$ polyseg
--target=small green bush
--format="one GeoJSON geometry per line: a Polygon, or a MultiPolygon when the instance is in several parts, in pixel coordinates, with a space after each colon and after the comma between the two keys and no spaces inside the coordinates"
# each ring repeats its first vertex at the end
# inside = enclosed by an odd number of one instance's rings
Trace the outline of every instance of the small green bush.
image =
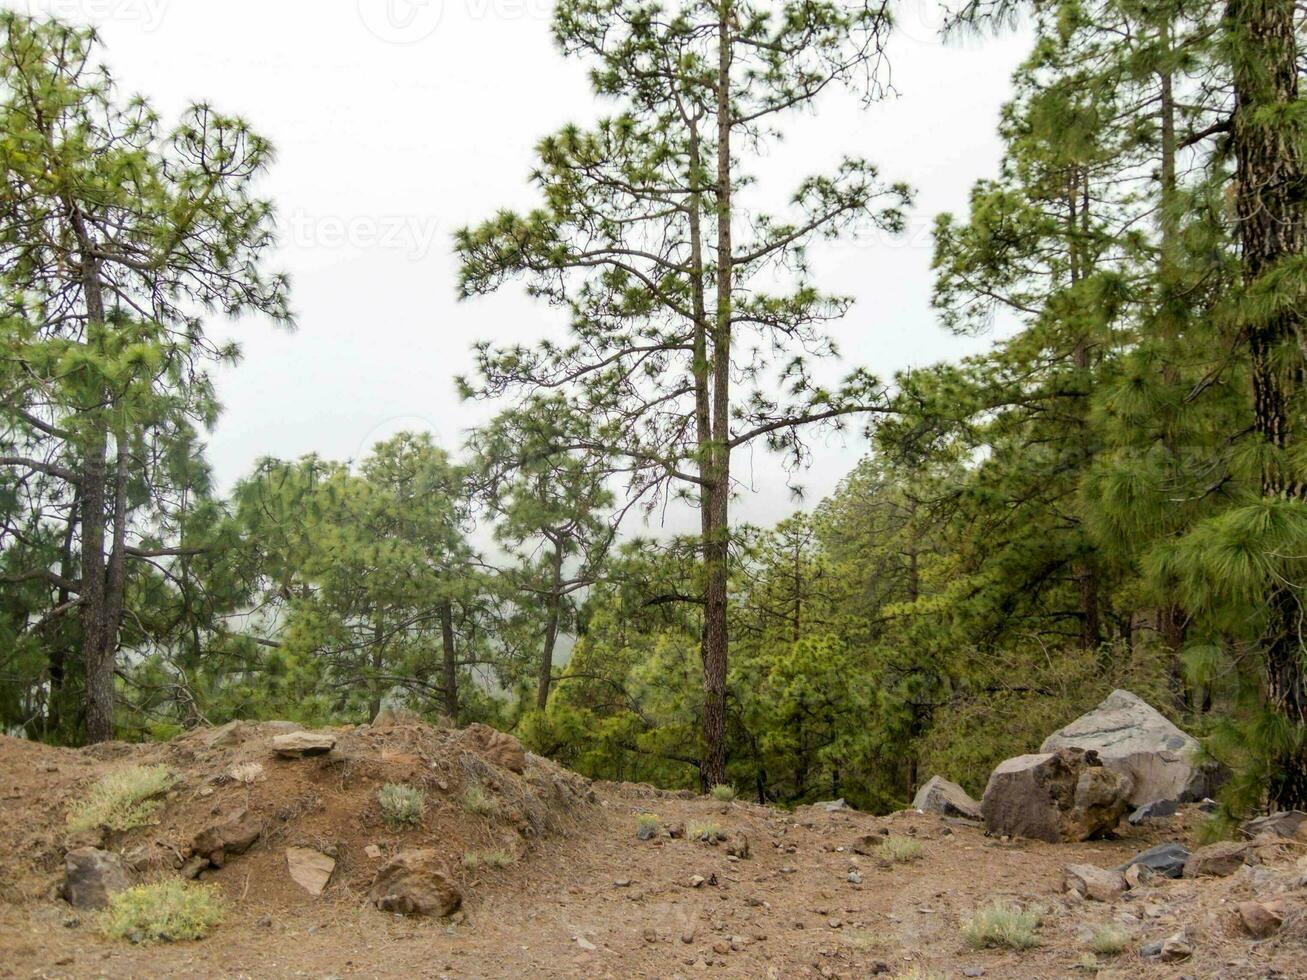
{"type": "Polygon", "coordinates": [[[881,859],[893,863],[904,863],[920,859],[924,853],[924,848],[921,842],[911,838],[899,836],[888,836],[876,846],[876,856],[881,859]]]}
{"type": "Polygon", "coordinates": [[[660,822],[657,814],[651,813],[642,813],[637,816],[637,823],[640,828],[657,828],[660,822]]]}
{"type": "Polygon", "coordinates": [[[479,785],[474,783],[468,786],[463,792],[461,800],[463,806],[468,812],[481,816],[493,816],[499,812],[499,803],[479,785]]]}
{"type": "Polygon", "coordinates": [[[728,802],[733,801],[736,797],[736,791],[733,786],[726,784],[719,784],[713,786],[711,790],[711,794],[714,799],[723,802],[728,802]]]}
{"type": "Polygon", "coordinates": [[[167,766],[134,766],[104,775],[92,788],[87,798],[74,806],[66,819],[71,830],[80,831],[103,827],[113,831],[124,831],[149,824],[160,803],[156,798],[165,793],[177,783],[177,776],[167,766]]]}
{"type": "Polygon", "coordinates": [[[420,824],[425,810],[425,795],[420,789],[405,784],[387,783],[378,791],[378,802],[387,824],[393,829],[420,824]]]}
{"type": "Polygon", "coordinates": [[[1121,927],[1114,925],[1106,925],[1095,932],[1090,941],[1090,948],[1095,953],[1107,956],[1115,956],[1124,951],[1129,945],[1129,934],[1121,927]]]}
{"type": "Polygon", "coordinates": [[[976,911],[973,917],[964,924],[963,931],[964,939],[975,948],[1004,947],[1020,950],[1031,948],[1039,944],[1036,931],[1042,920],[1042,915],[1036,910],[1024,910],[1014,905],[1001,901],[996,901],[976,911]]]}
{"type": "Polygon", "coordinates": [[[101,931],[110,938],[140,943],[202,939],[221,922],[224,912],[223,901],[213,886],[195,885],[173,878],[156,883],[135,886],[111,896],[107,907],[100,917],[101,931]]]}
{"type": "Polygon", "coordinates": [[[516,859],[514,855],[504,849],[482,851],[471,851],[464,854],[463,859],[463,866],[470,871],[474,871],[481,867],[487,867],[495,869],[504,868],[514,863],[516,859]]]}

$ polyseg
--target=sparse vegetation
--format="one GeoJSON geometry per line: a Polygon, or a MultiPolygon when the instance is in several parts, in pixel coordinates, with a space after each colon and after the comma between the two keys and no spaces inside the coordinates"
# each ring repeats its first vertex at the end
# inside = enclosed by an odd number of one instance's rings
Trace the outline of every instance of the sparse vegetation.
{"type": "Polygon", "coordinates": [[[174,878],[155,883],[135,886],[112,896],[100,919],[101,930],[107,937],[138,943],[203,939],[223,920],[224,908],[222,900],[215,887],[193,884],[174,878]]]}
{"type": "Polygon", "coordinates": [[[164,765],[134,766],[107,774],[93,786],[87,798],[74,806],[68,816],[70,830],[79,831],[102,827],[115,831],[123,831],[149,824],[161,803],[156,798],[171,789],[178,781],[176,775],[164,765]]]}
{"type": "Polygon", "coordinates": [[[709,822],[691,822],[687,829],[687,835],[690,839],[702,841],[708,843],[714,843],[725,840],[727,835],[719,825],[709,822]]]}
{"type": "Polygon", "coordinates": [[[461,798],[462,807],[469,812],[479,816],[495,816],[500,810],[498,801],[484,790],[479,784],[472,783],[464,791],[461,798]]]}
{"type": "Polygon", "coordinates": [[[735,800],[737,794],[734,786],[727,784],[719,784],[712,787],[711,792],[711,796],[716,800],[722,802],[729,802],[735,800]]]}
{"type": "Polygon", "coordinates": [[[387,824],[393,829],[420,824],[425,810],[425,796],[421,789],[405,784],[387,783],[378,792],[378,802],[387,824]]]}
{"type": "Polygon", "coordinates": [[[265,770],[262,764],[255,762],[248,762],[234,765],[228,769],[227,776],[231,781],[249,785],[261,781],[265,776],[265,770]]]}
{"type": "Polygon", "coordinates": [[[469,851],[463,855],[463,867],[469,871],[474,871],[482,867],[497,869],[504,868],[516,862],[516,856],[507,850],[501,849],[479,851],[469,851]]]}
{"type": "Polygon", "coordinates": [[[1091,938],[1090,947],[1094,953],[1106,956],[1116,956],[1125,950],[1129,943],[1129,935],[1124,929],[1118,926],[1109,924],[1097,930],[1091,938]]]}
{"type": "Polygon", "coordinates": [[[888,836],[876,848],[876,855],[879,859],[893,863],[904,863],[920,859],[924,853],[924,848],[921,842],[911,838],[900,836],[888,836]]]}
{"type": "Polygon", "coordinates": [[[946,980],[946,975],[917,965],[913,965],[907,971],[896,976],[895,980],[946,980]]]}
{"type": "Polygon", "coordinates": [[[1033,909],[1024,909],[1005,901],[996,901],[978,910],[963,926],[963,936],[969,944],[977,948],[1003,947],[1020,950],[1035,947],[1039,941],[1036,931],[1042,920],[1041,912],[1033,909]]]}
{"type": "Polygon", "coordinates": [[[637,835],[643,839],[648,838],[657,834],[660,822],[658,815],[653,813],[642,813],[637,815],[637,835]]]}

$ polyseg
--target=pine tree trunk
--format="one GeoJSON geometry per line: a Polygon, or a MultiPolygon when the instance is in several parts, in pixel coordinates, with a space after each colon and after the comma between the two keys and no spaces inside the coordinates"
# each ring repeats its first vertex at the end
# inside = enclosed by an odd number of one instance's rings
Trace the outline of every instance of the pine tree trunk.
{"type": "Polygon", "coordinates": [[[547,707],[552,679],[553,659],[559,626],[562,580],[563,549],[560,541],[555,543],[551,572],[552,573],[546,624],[539,667],[537,691],[537,709],[544,711],[547,707]]]}
{"type": "Polygon", "coordinates": [[[732,0],[720,0],[718,31],[719,58],[717,84],[717,173],[716,177],[717,259],[716,306],[712,343],[712,429],[710,449],[711,462],[703,545],[706,574],[705,617],[702,652],[705,692],[702,722],[703,756],[700,781],[709,786],[726,782],[726,683],[728,668],[728,626],[727,622],[730,471],[729,426],[733,272],[731,222],[732,213],[730,140],[731,126],[730,84],[732,0]]]}
{"type": "Polygon", "coordinates": [[[457,723],[460,708],[457,684],[457,662],[451,603],[447,601],[441,604],[439,611],[442,635],[443,661],[443,684],[444,710],[451,723],[457,723]]]}
{"type": "MultiPolygon", "coordinates": [[[[1232,122],[1236,175],[1235,199],[1245,285],[1251,285],[1307,247],[1307,216],[1302,199],[1306,174],[1300,149],[1301,134],[1284,116],[1299,101],[1294,0],[1228,0],[1225,25],[1234,53],[1235,109],[1232,122]]],[[[1293,748],[1279,751],[1273,760],[1269,794],[1272,809],[1307,808],[1307,754],[1301,746],[1307,726],[1307,679],[1304,675],[1303,604],[1290,585],[1274,585],[1265,599],[1270,619],[1264,640],[1266,705],[1294,730],[1293,748]]],[[[1256,431],[1268,445],[1282,452],[1291,448],[1294,437],[1289,406],[1303,384],[1303,357],[1299,345],[1304,325],[1294,313],[1273,311],[1249,327],[1256,431]]],[[[1278,454],[1262,468],[1262,495],[1270,500],[1301,499],[1307,495],[1302,481],[1284,470],[1278,454]]]]}

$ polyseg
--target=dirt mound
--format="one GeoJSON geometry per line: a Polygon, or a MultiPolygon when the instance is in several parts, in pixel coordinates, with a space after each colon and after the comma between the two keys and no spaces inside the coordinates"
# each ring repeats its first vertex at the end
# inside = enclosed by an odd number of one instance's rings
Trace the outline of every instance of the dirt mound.
{"type": "Polygon", "coordinates": [[[326,730],[335,743],[327,754],[281,759],[271,742],[295,726],[249,723],[193,732],[171,743],[71,751],[0,739],[0,977],[684,977],[844,977],[1131,978],[1307,976],[1307,844],[1295,838],[1249,840],[1238,866],[1224,877],[1180,878],[1127,875],[1129,887],[1097,902],[1066,888],[1068,864],[1117,869],[1149,846],[1177,841],[1193,849],[1203,815],[1194,806],[1137,827],[1124,824],[1108,839],[1067,845],[989,837],[975,822],[913,811],[878,817],[847,808],[803,807],[791,812],[626,784],[591,784],[527,753],[521,775],[487,760],[487,736],[395,719],[369,728],[326,730]],[[199,836],[220,858],[200,872],[228,898],[228,918],[204,941],[137,945],[100,936],[93,917],[54,897],[71,835],[64,817],[104,774],[141,764],[170,766],[181,779],[149,826],[104,839],[142,877],[175,875],[199,836]],[[368,897],[376,872],[400,852],[416,852],[409,862],[446,868],[462,895],[461,911],[446,919],[380,912],[368,897]],[[975,948],[963,934],[969,919],[997,898],[1040,914],[1031,948],[975,948]],[[427,805],[419,826],[393,831],[383,819],[376,793],[388,781],[423,787],[427,805]],[[315,887],[331,869],[319,898],[290,876],[289,847],[300,879],[315,887]],[[1118,952],[1095,950],[1108,931],[1121,941],[1118,952]],[[242,847],[253,821],[260,833],[243,853],[225,853],[242,847]]]}
{"type": "Polygon", "coordinates": [[[405,718],[377,725],[323,730],[335,746],[326,754],[284,758],[274,750],[274,740],[300,728],[283,722],[244,723],[195,730],[169,743],[133,745],[112,742],[82,750],[61,750],[0,737],[3,802],[0,815],[0,899],[12,902],[50,897],[61,879],[64,853],[71,847],[91,845],[122,853],[139,878],[183,870],[217,882],[251,904],[282,908],[316,901],[288,872],[286,848],[312,848],[336,861],[327,892],[363,897],[379,867],[392,855],[409,848],[433,848],[455,874],[462,876],[465,854],[491,850],[513,862],[528,857],[536,840],[577,827],[589,817],[594,796],[587,782],[544,759],[528,755],[521,774],[496,763],[483,734],[437,728],[405,718]],[[164,766],[178,778],[147,826],[125,831],[70,830],[66,816],[104,775],[139,765],[164,766]],[[425,809],[413,825],[389,826],[378,803],[378,791],[388,782],[420,788],[425,798],[425,809]],[[222,836],[234,833],[240,846],[222,836]]]}

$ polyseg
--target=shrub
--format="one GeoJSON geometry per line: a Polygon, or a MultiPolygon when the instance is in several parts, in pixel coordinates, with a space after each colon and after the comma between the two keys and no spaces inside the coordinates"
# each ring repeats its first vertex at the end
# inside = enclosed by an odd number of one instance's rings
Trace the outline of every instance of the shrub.
{"type": "Polygon", "coordinates": [[[1129,934],[1122,928],[1115,925],[1106,925],[1095,932],[1090,941],[1090,947],[1093,952],[1101,955],[1114,956],[1119,954],[1125,950],[1129,944],[1129,934]]]}
{"type": "Polygon", "coordinates": [[[888,836],[876,846],[876,856],[885,861],[893,863],[904,863],[920,859],[924,853],[924,848],[921,842],[911,838],[899,836],[888,836]]]}
{"type": "Polygon", "coordinates": [[[944,974],[916,965],[914,965],[905,972],[897,975],[896,980],[947,980],[944,974]]]}
{"type": "Polygon", "coordinates": [[[733,801],[736,797],[736,791],[733,786],[725,784],[719,784],[712,787],[711,794],[714,799],[723,802],[728,802],[733,801]]]}
{"type": "Polygon", "coordinates": [[[1015,949],[1029,949],[1039,944],[1036,931],[1043,917],[1037,910],[1024,910],[1014,905],[1001,901],[996,901],[976,911],[973,917],[964,924],[963,936],[969,944],[977,948],[1004,947],[1015,949]]]}
{"type": "Polygon", "coordinates": [[[498,849],[499,850],[471,851],[464,854],[463,863],[466,870],[474,871],[481,867],[487,867],[497,869],[507,867],[515,862],[515,856],[506,850],[498,849]]]}
{"type": "Polygon", "coordinates": [[[404,826],[414,826],[420,824],[425,808],[425,798],[423,792],[419,789],[405,784],[387,783],[378,791],[378,801],[384,818],[391,829],[398,829],[404,826]]]}
{"type": "Polygon", "coordinates": [[[702,822],[692,822],[688,825],[687,836],[693,840],[698,840],[708,843],[714,843],[726,839],[726,834],[718,824],[702,822]]]}
{"type": "Polygon", "coordinates": [[[156,798],[171,789],[178,781],[176,775],[164,765],[131,767],[107,774],[93,786],[87,798],[74,806],[68,817],[68,826],[75,832],[101,827],[118,832],[147,825],[160,805],[156,798]]]}
{"type": "Polygon", "coordinates": [[[141,943],[203,939],[222,920],[224,909],[220,896],[212,886],[194,885],[178,879],[169,879],[153,884],[138,885],[113,895],[100,919],[101,930],[107,937],[141,943]]]}
{"type": "Polygon", "coordinates": [[[227,776],[231,781],[249,785],[263,780],[265,773],[264,766],[257,762],[248,762],[234,765],[228,769],[227,776]]]}
{"type": "Polygon", "coordinates": [[[468,786],[463,793],[461,801],[463,806],[468,812],[481,816],[493,816],[499,812],[499,803],[479,785],[474,783],[468,786]]]}

